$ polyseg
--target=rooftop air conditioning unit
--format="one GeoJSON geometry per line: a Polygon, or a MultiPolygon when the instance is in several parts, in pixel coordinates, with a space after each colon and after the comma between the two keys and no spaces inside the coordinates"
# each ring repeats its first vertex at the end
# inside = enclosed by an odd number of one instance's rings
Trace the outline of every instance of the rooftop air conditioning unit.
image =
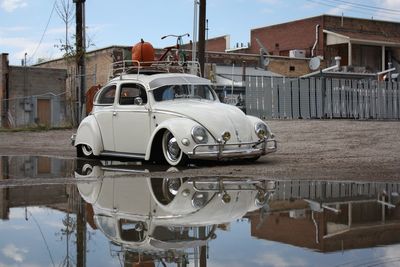
{"type": "Polygon", "coordinates": [[[306,56],[306,51],[304,50],[294,49],[296,50],[290,50],[289,53],[289,57],[294,58],[305,58],[306,56]]]}

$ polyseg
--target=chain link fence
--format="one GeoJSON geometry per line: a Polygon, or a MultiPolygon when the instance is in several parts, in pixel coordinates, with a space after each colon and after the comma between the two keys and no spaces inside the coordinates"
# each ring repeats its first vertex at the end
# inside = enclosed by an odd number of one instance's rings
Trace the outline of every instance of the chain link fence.
{"type": "Polygon", "coordinates": [[[44,94],[27,96],[7,99],[3,99],[2,104],[3,110],[2,125],[11,128],[42,127],[66,127],[72,125],[72,120],[70,104],[66,98],[65,93],[55,94],[50,92],[44,94]]]}

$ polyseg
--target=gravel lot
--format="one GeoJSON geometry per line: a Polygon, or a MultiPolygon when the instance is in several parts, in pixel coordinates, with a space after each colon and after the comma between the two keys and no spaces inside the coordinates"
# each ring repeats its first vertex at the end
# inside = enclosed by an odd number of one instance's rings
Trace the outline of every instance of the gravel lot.
{"type": "MultiPolygon", "coordinates": [[[[187,175],[210,175],[259,176],[280,179],[317,179],[379,181],[400,181],[400,121],[364,121],[342,120],[274,120],[268,122],[277,138],[279,147],[277,152],[261,158],[255,163],[247,163],[233,162],[220,164],[214,163],[201,164],[198,168],[190,168],[183,171],[187,175]]],[[[75,150],[70,144],[70,137],[76,130],[53,130],[40,132],[0,132],[0,155],[34,155],[53,156],[70,158],[75,156],[75,150]]]]}

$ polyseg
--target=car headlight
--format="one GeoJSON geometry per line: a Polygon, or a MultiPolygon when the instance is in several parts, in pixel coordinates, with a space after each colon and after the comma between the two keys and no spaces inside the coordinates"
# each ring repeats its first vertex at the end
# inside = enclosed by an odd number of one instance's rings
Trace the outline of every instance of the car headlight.
{"type": "Polygon", "coordinates": [[[261,139],[268,138],[269,134],[269,131],[267,125],[261,122],[258,122],[255,126],[255,132],[258,137],[259,138],[261,139]]]}
{"type": "Polygon", "coordinates": [[[222,137],[222,141],[223,139],[226,143],[231,137],[231,135],[229,131],[224,131],[221,136],[222,137]]]}
{"type": "Polygon", "coordinates": [[[191,134],[194,141],[198,144],[204,144],[208,142],[208,137],[207,132],[204,127],[200,126],[194,126],[192,129],[191,134]]]}
{"type": "Polygon", "coordinates": [[[196,192],[193,196],[191,203],[194,208],[199,209],[205,206],[206,203],[208,198],[208,193],[204,192],[196,192]]]}

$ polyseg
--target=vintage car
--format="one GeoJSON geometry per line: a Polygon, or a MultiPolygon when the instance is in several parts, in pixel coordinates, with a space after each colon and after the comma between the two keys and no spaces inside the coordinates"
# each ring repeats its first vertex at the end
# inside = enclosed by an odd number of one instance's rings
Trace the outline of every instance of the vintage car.
{"type": "Polygon", "coordinates": [[[80,124],[76,134],[72,138],[79,157],[104,156],[126,157],[160,162],[165,161],[172,166],[184,164],[189,159],[206,159],[210,160],[243,159],[255,160],[268,153],[276,151],[277,145],[269,126],[259,118],[246,115],[237,107],[221,103],[213,89],[209,80],[187,73],[164,73],[160,71],[146,71],[141,67],[133,72],[125,72],[110,80],[95,96],[92,111],[80,124]]]}

